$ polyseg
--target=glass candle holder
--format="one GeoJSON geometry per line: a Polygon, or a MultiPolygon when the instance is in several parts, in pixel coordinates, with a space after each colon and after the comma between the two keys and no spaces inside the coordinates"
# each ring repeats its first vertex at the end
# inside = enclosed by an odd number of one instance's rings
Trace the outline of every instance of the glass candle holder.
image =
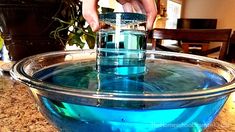
{"type": "Polygon", "coordinates": [[[98,72],[102,73],[120,75],[131,75],[142,74],[146,72],[145,62],[146,54],[145,56],[146,46],[146,17],[144,14],[132,13],[116,12],[113,13],[100,14],[99,17],[101,29],[97,34],[97,68],[98,72]]]}

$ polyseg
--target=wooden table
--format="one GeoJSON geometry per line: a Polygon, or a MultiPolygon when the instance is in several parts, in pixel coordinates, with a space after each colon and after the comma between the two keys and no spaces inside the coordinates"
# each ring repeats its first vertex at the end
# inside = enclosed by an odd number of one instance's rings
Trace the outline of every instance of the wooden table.
{"type": "MultiPolygon", "coordinates": [[[[54,132],[58,131],[50,124],[46,120],[38,111],[33,99],[31,97],[27,90],[26,86],[17,82],[13,80],[10,76],[0,75],[0,132],[54,132]]],[[[235,93],[232,94],[216,119],[206,131],[207,132],[235,132],[235,93]]]]}

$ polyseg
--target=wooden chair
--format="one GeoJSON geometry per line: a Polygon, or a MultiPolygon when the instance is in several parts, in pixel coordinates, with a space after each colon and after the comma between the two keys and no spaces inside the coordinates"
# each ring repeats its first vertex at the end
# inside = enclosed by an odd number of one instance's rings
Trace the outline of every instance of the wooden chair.
{"type": "Polygon", "coordinates": [[[228,57],[227,57],[230,62],[235,63],[235,52],[234,54],[235,50],[235,31],[233,31],[233,33],[230,38],[229,48],[228,53],[228,57]]]}
{"type": "MultiPolygon", "coordinates": [[[[221,45],[219,49],[219,54],[218,59],[223,60],[225,60],[226,54],[227,56],[229,42],[230,36],[232,29],[164,29],[156,28],[151,31],[150,36],[152,39],[152,48],[155,49],[158,47],[164,50],[172,51],[174,50],[168,49],[168,48],[161,45],[161,40],[176,40],[181,43],[178,45],[180,46],[181,44],[183,49],[184,44],[188,44],[189,45],[193,43],[200,43],[202,44],[212,42],[221,42],[221,45]]],[[[214,52],[216,50],[214,49],[209,49],[205,51],[200,55],[207,55],[214,52]]]]}

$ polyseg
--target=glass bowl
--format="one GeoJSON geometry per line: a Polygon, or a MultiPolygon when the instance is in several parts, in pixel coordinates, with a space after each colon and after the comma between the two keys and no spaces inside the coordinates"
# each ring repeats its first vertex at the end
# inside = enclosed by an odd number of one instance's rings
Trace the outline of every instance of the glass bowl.
{"type": "Polygon", "coordinates": [[[221,109],[226,101],[230,93],[234,91],[235,87],[235,67],[229,63],[218,60],[205,57],[180,53],[175,53],[160,51],[146,51],[146,58],[145,62],[146,70],[143,74],[120,75],[101,73],[98,72],[96,62],[96,50],[81,50],[79,51],[66,51],[45,53],[25,58],[14,65],[11,71],[13,78],[29,86],[29,88],[42,114],[61,131],[75,131],[90,132],[95,131],[110,132],[129,131],[134,132],[151,131],[201,131],[210,125],[221,109]]]}

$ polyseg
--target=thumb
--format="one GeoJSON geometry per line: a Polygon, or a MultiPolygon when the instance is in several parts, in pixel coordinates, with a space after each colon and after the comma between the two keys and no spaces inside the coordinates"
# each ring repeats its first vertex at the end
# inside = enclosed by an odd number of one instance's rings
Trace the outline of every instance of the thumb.
{"type": "Polygon", "coordinates": [[[97,31],[99,28],[98,14],[97,11],[97,2],[99,1],[95,0],[83,0],[82,11],[83,16],[84,18],[88,23],[91,27],[93,31],[97,31]]]}

